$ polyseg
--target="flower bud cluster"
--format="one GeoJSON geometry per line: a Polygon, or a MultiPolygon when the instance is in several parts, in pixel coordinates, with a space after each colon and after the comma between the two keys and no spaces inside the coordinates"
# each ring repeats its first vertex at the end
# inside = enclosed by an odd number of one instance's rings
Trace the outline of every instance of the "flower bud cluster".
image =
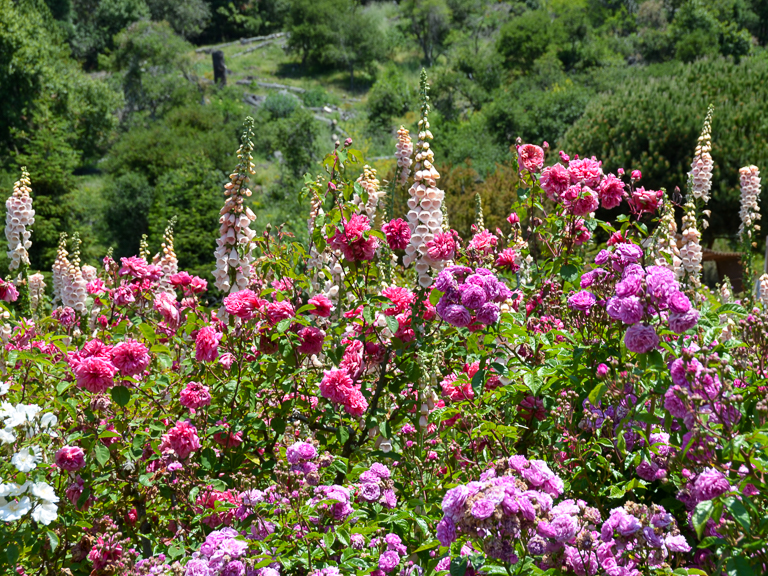
{"type": "Polygon", "coordinates": [[[153,259],[153,264],[159,266],[162,272],[162,276],[158,283],[159,290],[163,292],[175,295],[175,288],[170,278],[174,275],[178,273],[178,261],[174,249],[174,244],[173,227],[175,223],[175,216],[168,224],[164,232],[163,241],[161,244],[161,253],[157,254],[153,259]]]}
{"type": "Polygon", "coordinates": [[[710,154],[711,148],[711,121],[714,108],[710,105],[695,152],[694,158],[689,175],[691,179],[691,191],[694,198],[703,200],[704,204],[708,202],[711,185],[713,166],[713,160],[710,154]]]}
{"type": "Polygon", "coordinates": [[[662,216],[659,223],[659,234],[653,248],[654,265],[668,268],[677,275],[682,263],[679,250],[677,246],[677,225],[675,220],[674,207],[669,201],[666,201],[663,206],[662,216]]]}
{"type": "Polygon", "coordinates": [[[28,251],[31,246],[30,236],[32,231],[27,229],[35,222],[35,212],[32,207],[32,203],[29,173],[23,167],[21,178],[15,183],[12,195],[6,200],[6,227],[5,232],[8,243],[9,270],[16,270],[21,264],[30,265],[28,251]]]}
{"type": "Polygon", "coordinates": [[[362,175],[356,181],[364,189],[368,197],[366,203],[356,192],[353,197],[353,203],[357,205],[359,210],[364,212],[372,222],[375,218],[376,210],[379,202],[386,192],[380,188],[380,182],[376,177],[376,170],[365,164],[362,175]]]}
{"type": "Polygon", "coordinates": [[[441,208],[445,193],[437,187],[436,181],[441,177],[434,165],[434,153],[430,147],[429,141],[433,138],[428,119],[429,107],[428,85],[426,79],[426,73],[422,73],[421,85],[422,97],[422,117],[419,121],[419,139],[415,148],[414,181],[409,190],[410,197],[408,201],[409,210],[407,218],[411,231],[411,238],[403,260],[405,267],[414,264],[419,277],[419,285],[425,288],[430,286],[433,280],[430,274],[430,268],[440,271],[445,263],[430,256],[427,244],[442,230],[443,216],[441,208]]]}
{"type": "Polygon", "coordinates": [[[220,236],[217,240],[217,247],[214,253],[216,260],[216,268],[213,272],[216,287],[224,292],[241,290],[248,287],[252,271],[251,267],[252,261],[251,244],[256,232],[250,228],[250,224],[257,218],[250,208],[244,205],[245,199],[251,196],[252,192],[248,187],[250,176],[255,173],[252,158],[253,119],[249,117],[246,122],[242,143],[237,154],[239,161],[237,168],[230,176],[230,181],[225,186],[225,203],[220,212],[220,236]]]}
{"type": "Polygon", "coordinates": [[[396,149],[395,156],[397,161],[397,165],[399,169],[398,177],[398,183],[401,187],[405,185],[410,175],[410,170],[412,163],[411,155],[413,154],[413,144],[408,130],[402,125],[397,133],[398,141],[396,145],[396,149]]]}
{"type": "Polygon", "coordinates": [[[739,214],[741,221],[739,229],[739,236],[742,242],[753,243],[753,231],[756,232],[760,230],[760,226],[755,222],[761,218],[759,210],[759,200],[761,188],[761,179],[757,166],[752,165],[740,168],[740,183],[741,193],[740,210],[739,214]]]}
{"type": "Polygon", "coordinates": [[[701,234],[697,228],[695,206],[692,199],[685,204],[684,209],[685,210],[682,221],[682,245],[679,250],[681,261],[681,265],[678,276],[679,279],[686,279],[693,286],[700,286],[701,282],[702,262],[702,249],[700,244],[701,234]]]}
{"type": "Polygon", "coordinates": [[[30,275],[28,280],[29,284],[30,301],[32,310],[36,310],[43,301],[45,294],[45,289],[46,285],[44,281],[44,276],[40,273],[37,273],[30,275]]]}

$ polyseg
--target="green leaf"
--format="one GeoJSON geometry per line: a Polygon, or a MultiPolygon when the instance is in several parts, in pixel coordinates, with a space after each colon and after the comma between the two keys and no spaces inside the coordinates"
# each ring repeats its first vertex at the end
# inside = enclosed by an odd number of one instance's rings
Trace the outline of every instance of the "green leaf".
{"type": "Polygon", "coordinates": [[[399,323],[397,319],[393,316],[385,316],[386,322],[388,327],[390,331],[394,334],[398,331],[399,327],[399,323]]]}
{"type": "Polygon", "coordinates": [[[206,448],[201,451],[200,455],[201,463],[204,468],[208,470],[212,469],[215,462],[216,458],[214,451],[210,448],[206,448]]]}
{"type": "Polygon", "coordinates": [[[147,487],[152,487],[153,483],[148,474],[144,474],[139,476],[139,483],[147,487]]]}
{"type": "Polygon", "coordinates": [[[414,554],[417,553],[435,548],[439,546],[440,546],[440,542],[437,540],[433,540],[429,542],[428,542],[420,547],[414,551],[414,554]]]}
{"type": "Polygon", "coordinates": [[[430,304],[434,306],[436,306],[440,299],[444,294],[445,293],[438,290],[434,289],[433,289],[430,295],[429,300],[430,304]]]}
{"type": "Polygon", "coordinates": [[[329,531],[324,534],[323,539],[325,546],[325,551],[330,551],[335,541],[335,536],[334,532],[329,531]]]}
{"type": "Polygon", "coordinates": [[[468,561],[466,557],[455,557],[451,559],[450,570],[450,576],[462,576],[466,573],[468,561]]]}
{"type": "Polygon", "coordinates": [[[147,341],[151,343],[155,342],[157,335],[154,329],[148,324],[144,323],[139,325],[139,329],[147,341]]]}
{"type": "Polygon", "coordinates": [[[339,426],[339,427],[337,431],[337,436],[339,440],[339,442],[343,445],[346,443],[349,438],[349,430],[344,426],[339,426]]]}
{"type": "Polygon", "coordinates": [[[712,514],[714,506],[711,500],[698,503],[692,515],[692,522],[698,537],[701,538],[705,526],[712,514]]]}
{"type": "Polygon", "coordinates": [[[597,406],[601,399],[607,388],[607,387],[603,382],[597,384],[590,393],[588,397],[589,401],[595,406],[597,406]]]}
{"type": "Polygon", "coordinates": [[[184,549],[180,544],[174,543],[169,547],[168,551],[168,555],[173,559],[177,558],[184,554],[184,549]]]}
{"type": "Polygon", "coordinates": [[[531,391],[532,395],[536,396],[541,387],[543,383],[542,379],[538,376],[532,373],[528,373],[523,376],[523,381],[530,391],[531,391]]]}
{"type": "Polygon", "coordinates": [[[363,318],[367,324],[371,324],[371,326],[374,322],[374,311],[373,307],[369,306],[365,306],[363,309],[363,318]]]}
{"type": "Polygon", "coordinates": [[[276,327],[278,332],[280,333],[284,333],[290,326],[292,318],[285,318],[278,323],[276,327]]]}
{"type": "Polygon", "coordinates": [[[110,452],[108,447],[104,445],[101,442],[97,442],[95,446],[95,452],[97,461],[103,466],[109,461],[110,457],[110,452]]]}
{"type": "Polygon", "coordinates": [[[726,565],[726,574],[729,576],[754,576],[755,572],[743,556],[736,556],[729,559],[726,565]]]}
{"type": "Polygon", "coordinates": [[[56,551],[55,550],[59,544],[59,539],[57,535],[51,530],[47,530],[46,533],[50,546],[52,551],[56,551]]]}
{"type": "Polygon", "coordinates": [[[564,281],[574,283],[578,277],[578,268],[572,264],[567,264],[562,266],[560,270],[560,276],[564,281]]]}
{"type": "Polygon", "coordinates": [[[7,544],[6,551],[6,555],[10,564],[13,566],[15,565],[19,557],[19,547],[15,543],[7,544]]]}
{"type": "Polygon", "coordinates": [[[110,390],[110,394],[115,403],[122,407],[126,406],[130,400],[131,396],[131,392],[127,387],[120,385],[114,387],[110,390]]]}
{"type": "Polygon", "coordinates": [[[741,501],[734,497],[728,499],[725,503],[728,510],[737,522],[749,533],[750,528],[750,517],[747,510],[741,501]]]}

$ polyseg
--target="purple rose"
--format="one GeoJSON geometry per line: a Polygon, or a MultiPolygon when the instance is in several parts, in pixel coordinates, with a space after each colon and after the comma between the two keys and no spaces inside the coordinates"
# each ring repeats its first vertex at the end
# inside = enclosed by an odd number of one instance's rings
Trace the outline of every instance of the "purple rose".
{"type": "Polygon", "coordinates": [[[721,472],[714,469],[708,469],[699,474],[694,484],[693,491],[695,497],[700,501],[711,500],[724,493],[730,491],[731,488],[727,478],[721,472]]]}
{"type": "Polygon", "coordinates": [[[583,290],[572,295],[568,299],[568,305],[572,308],[583,312],[587,312],[595,305],[596,299],[592,293],[585,290],[583,290]]]}
{"type": "Polygon", "coordinates": [[[469,495],[469,489],[464,485],[460,485],[447,491],[443,499],[442,506],[442,510],[446,516],[452,519],[456,518],[461,515],[461,511],[469,495]]]}
{"type": "Polygon", "coordinates": [[[635,324],[628,329],[625,335],[624,342],[629,351],[637,353],[646,353],[657,347],[659,343],[659,339],[653,327],[640,324],[635,324]]]}
{"type": "Polygon", "coordinates": [[[555,476],[546,463],[541,460],[529,460],[530,466],[523,470],[522,474],[524,479],[529,482],[532,486],[537,487],[543,485],[546,481],[555,476]]]}
{"type": "Polygon", "coordinates": [[[563,543],[568,542],[574,538],[578,531],[578,523],[577,519],[569,515],[562,515],[557,517],[548,525],[552,534],[550,537],[554,538],[558,542],[563,543]]]}
{"type": "Polygon", "coordinates": [[[652,482],[657,479],[657,474],[660,470],[660,468],[656,463],[645,460],[636,467],[635,472],[640,478],[649,482],[652,482]]]}
{"type": "Polygon", "coordinates": [[[608,250],[602,249],[595,258],[594,262],[599,266],[601,266],[609,261],[611,257],[611,253],[608,250]]]}
{"type": "Polygon", "coordinates": [[[400,562],[400,556],[394,551],[389,550],[382,553],[379,559],[379,569],[386,573],[392,572],[397,567],[400,562]]]}
{"type": "Polygon", "coordinates": [[[688,312],[691,307],[691,303],[687,296],[679,291],[677,291],[670,294],[668,301],[669,307],[671,311],[682,314],[688,312]]]}
{"type": "Polygon", "coordinates": [[[606,309],[609,316],[615,320],[619,320],[626,324],[636,324],[642,320],[644,313],[644,307],[642,302],[636,295],[624,298],[612,297],[609,301],[606,309]]]}
{"type": "Polygon", "coordinates": [[[592,270],[583,274],[580,280],[580,288],[585,289],[591,287],[596,280],[601,276],[602,276],[608,273],[602,268],[596,268],[592,270]]]}
{"type": "Polygon", "coordinates": [[[672,294],[679,291],[679,285],[675,278],[674,272],[664,267],[652,266],[647,268],[646,283],[646,294],[650,296],[655,305],[660,309],[667,309],[669,299],[672,294]]]}
{"type": "Polygon", "coordinates": [[[465,284],[460,288],[461,294],[461,301],[464,306],[475,311],[484,305],[487,299],[485,290],[480,286],[473,284],[465,284]]]}
{"type": "Polygon", "coordinates": [[[444,547],[448,547],[456,538],[456,534],[455,523],[449,517],[443,517],[436,527],[436,537],[444,547]]]}
{"type": "Polygon", "coordinates": [[[685,404],[680,398],[680,394],[685,394],[686,392],[683,387],[677,385],[673,385],[666,391],[664,405],[665,409],[669,411],[672,416],[679,418],[684,418],[688,413],[685,404]]]}
{"type": "Polygon", "coordinates": [[[445,321],[455,327],[465,327],[469,325],[471,321],[471,315],[468,310],[464,306],[456,304],[452,304],[446,307],[442,316],[445,321]]]}
{"type": "Polygon", "coordinates": [[[386,479],[390,478],[391,473],[388,467],[380,463],[375,463],[371,465],[370,470],[372,472],[379,478],[386,479]]]}
{"type": "Polygon", "coordinates": [[[528,467],[528,459],[521,455],[514,455],[509,457],[508,462],[509,467],[518,472],[522,472],[524,468],[528,467]]]}
{"type": "Polygon", "coordinates": [[[397,497],[392,489],[388,489],[384,491],[382,498],[384,502],[385,507],[391,509],[395,508],[397,504],[397,497]]]}
{"type": "Polygon", "coordinates": [[[629,264],[636,263],[642,258],[643,254],[642,248],[641,247],[631,243],[622,243],[617,245],[612,258],[614,270],[621,271],[629,264]]]}
{"type": "Polygon", "coordinates": [[[381,491],[378,484],[367,483],[360,486],[360,497],[366,501],[371,502],[378,501],[381,495],[381,491]]]}
{"type": "Polygon", "coordinates": [[[202,559],[193,559],[186,565],[186,569],[185,576],[212,576],[213,572],[209,568],[208,562],[202,559]]]}
{"type": "Polygon", "coordinates": [[[692,328],[698,323],[699,313],[696,309],[692,309],[684,313],[679,313],[673,312],[669,317],[669,325],[671,330],[678,334],[681,334],[692,328]]]}
{"type": "Polygon", "coordinates": [[[434,284],[434,288],[439,291],[445,293],[449,292],[452,289],[458,289],[458,284],[455,278],[451,272],[447,270],[442,270],[438,275],[436,279],[434,284]]]}
{"type": "Polygon", "coordinates": [[[640,291],[643,279],[636,275],[629,275],[616,285],[615,290],[616,295],[620,298],[625,298],[630,296],[634,296],[640,291]]]}
{"type": "Polygon", "coordinates": [[[680,534],[674,536],[670,535],[666,536],[664,543],[669,551],[676,552],[688,552],[692,549],[688,544],[684,536],[680,534]]]}
{"type": "Polygon", "coordinates": [[[235,560],[228,563],[225,568],[221,572],[221,576],[244,576],[245,572],[245,566],[240,560],[235,560]]]}
{"type": "Polygon", "coordinates": [[[494,513],[495,509],[495,505],[490,499],[484,498],[474,502],[471,509],[471,515],[478,519],[483,520],[489,517],[494,513]]]}
{"type": "Polygon", "coordinates": [[[488,325],[496,324],[500,318],[500,308],[498,304],[492,302],[488,302],[481,307],[476,316],[477,321],[483,324],[488,325]]]}

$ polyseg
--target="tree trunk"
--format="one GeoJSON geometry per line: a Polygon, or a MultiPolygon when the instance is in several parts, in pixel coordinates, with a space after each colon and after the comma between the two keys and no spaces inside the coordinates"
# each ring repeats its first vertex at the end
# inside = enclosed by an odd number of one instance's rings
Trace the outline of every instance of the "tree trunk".
{"type": "Polygon", "coordinates": [[[214,79],[215,84],[222,86],[226,86],[226,68],[223,51],[217,50],[212,52],[214,79]]]}

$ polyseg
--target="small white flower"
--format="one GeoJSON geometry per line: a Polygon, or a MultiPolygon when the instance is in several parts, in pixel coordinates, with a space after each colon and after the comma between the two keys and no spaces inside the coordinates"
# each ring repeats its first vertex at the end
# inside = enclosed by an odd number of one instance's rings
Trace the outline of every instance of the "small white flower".
{"type": "Polygon", "coordinates": [[[30,499],[26,496],[25,496],[19,500],[13,500],[7,501],[3,498],[0,498],[0,520],[7,522],[11,522],[19,519],[29,512],[32,506],[30,499]]]}
{"type": "Polygon", "coordinates": [[[39,447],[27,447],[18,452],[12,457],[11,462],[20,472],[26,473],[36,468],[37,464],[41,459],[39,447]]]}
{"type": "Polygon", "coordinates": [[[50,502],[44,502],[37,505],[31,515],[34,520],[44,525],[48,525],[57,518],[57,505],[50,502]]]}
{"type": "Polygon", "coordinates": [[[13,382],[9,381],[7,382],[0,382],[0,396],[5,395],[9,390],[12,383],[13,382]]]}
{"type": "Polygon", "coordinates": [[[9,497],[14,497],[23,494],[28,489],[30,482],[25,482],[24,484],[20,485],[14,482],[0,484],[0,498],[5,499],[9,497]]]}
{"type": "Polygon", "coordinates": [[[8,427],[0,429],[0,441],[4,444],[10,444],[16,440],[16,436],[12,428],[8,427]]]}
{"type": "Polygon", "coordinates": [[[40,499],[50,503],[55,503],[59,501],[59,497],[57,496],[53,487],[49,484],[45,482],[36,482],[31,485],[31,494],[40,499]]]}

